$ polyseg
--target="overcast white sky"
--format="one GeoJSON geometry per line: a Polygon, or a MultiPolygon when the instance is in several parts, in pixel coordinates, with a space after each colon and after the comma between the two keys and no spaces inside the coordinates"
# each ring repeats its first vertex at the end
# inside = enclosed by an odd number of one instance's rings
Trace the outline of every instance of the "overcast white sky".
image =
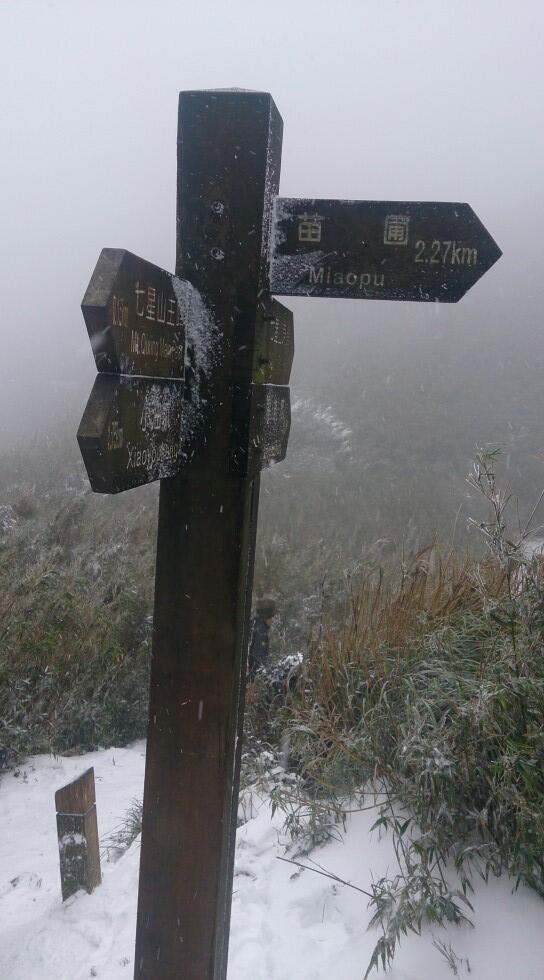
{"type": "MultiPolygon", "coordinates": [[[[541,259],[543,231],[542,51],[544,5],[534,0],[277,0],[153,0],[0,0],[2,260],[1,283],[0,435],[14,429],[18,417],[43,419],[46,394],[65,384],[76,386],[84,403],[95,368],[79,305],[101,247],[124,247],[172,270],[174,265],[177,97],[181,89],[237,86],[271,91],[284,120],[281,194],[291,196],[468,201],[503,250],[503,258],[458,305],[440,309],[440,325],[448,330],[495,319],[505,325],[515,317],[539,342],[542,311],[541,259]]],[[[296,314],[298,372],[303,371],[304,352],[313,333],[346,321],[346,336],[364,338],[365,320],[393,322],[400,338],[414,335],[436,312],[413,304],[304,300],[290,303],[296,314]]]]}

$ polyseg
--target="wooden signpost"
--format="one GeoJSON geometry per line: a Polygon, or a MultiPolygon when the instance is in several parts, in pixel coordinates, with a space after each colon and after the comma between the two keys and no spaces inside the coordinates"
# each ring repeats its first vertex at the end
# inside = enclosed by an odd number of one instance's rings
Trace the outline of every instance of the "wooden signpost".
{"type": "Polygon", "coordinates": [[[495,263],[502,253],[469,205],[464,203],[398,202],[291,199],[277,198],[275,204],[273,243],[271,258],[271,289],[275,294],[322,297],[457,302],[476,281],[495,263]]]}
{"type": "Polygon", "coordinates": [[[289,378],[293,356],[293,317],[271,294],[455,301],[499,258],[500,251],[467,205],[295,200],[278,198],[283,123],[270,94],[235,90],[181,92],[179,104],[177,249],[176,278],[122,250],[103,250],[82,306],[101,377],[97,379],[78,436],[93,489],[110,493],[161,478],[149,714],[134,977],[138,980],[223,980],[226,975],[244,705],[247,647],[261,468],[285,457],[290,424],[289,378]]]}

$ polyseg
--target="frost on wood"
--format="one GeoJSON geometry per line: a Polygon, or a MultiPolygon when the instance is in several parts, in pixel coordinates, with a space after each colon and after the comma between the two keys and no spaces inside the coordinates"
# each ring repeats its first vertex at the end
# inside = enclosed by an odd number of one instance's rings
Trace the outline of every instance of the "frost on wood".
{"type": "MultiPolygon", "coordinates": [[[[275,201],[272,216],[273,237],[271,239],[270,266],[270,281],[274,292],[274,283],[280,282],[289,290],[294,290],[309,272],[310,269],[316,269],[323,265],[327,258],[326,253],[321,250],[317,250],[310,253],[283,256],[278,254],[278,248],[287,239],[281,228],[281,223],[283,219],[289,216],[290,212],[286,212],[283,199],[277,198],[275,201]]],[[[312,289],[308,288],[307,293],[311,293],[312,289]]]]}
{"type": "Polygon", "coordinates": [[[189,281],[173,278],[173,285],[181,316],[187,326],[186,340],[185,371],[186,387],[182,418],[181,445],[186,458],[190,457],[193,450],[193,442],[201,421],[203,409],[209,397],[209,384],[212,373],[219,360],[221,348],[221,332],[198,290],[189,281]]]}
{"type": "Polygon", "coordinates": [[[276,108],[272,100],[270,100],[270,105],[267,148],[267,156],[265,174],[264,203],[262,221],[261,253],[264,260],[261,266],[259,287],[263,290],[269,290],[269,250],[273,250],[272,234],[274,211],[274,205],[279,185],[279,172],[275,165],[275,161],[277,150],[273,137],[277,123],[277,118],[275,118],[276,108]]]}
{"type": "MultiPolygon", "coordinates": [[[[81,847],[86,848],[86,840],[83,834],[78,832],[69,832],[62,835],[59,839],[59,852],[64,854],[66,850],[72,847],[81,847]]],[[[68,857],[69,860],[76,858],[77,860],[81,860],[81,856],[79,853],[68,857]]]]}
{"type": "Polygon", "coordinates": [[[115,493],[159,479],[175,476],[183,462],[182,444],[183,382],[166,379],[136,378],[103,374],[98,374],[78,431],[78,440],[93,490],[97,492],[115,493]]]}
{"type": "Polygon", "coordinates": [[[260,446],[261,454],[261,464],[264,468],[285,458],[291,420],[289,387],[264,385],[266,395],[264,405],[264,413],[260,446]]]}
{"type": "Polygon", "coordinates": [[[148,481],[175,475],[179,467],[179,458],[174,454],[168,452],[168,437],[175,442],[181,426],[182,411],[181,406],[182,393],[180,387],[154,383],[146,387],[141,418],[141,427],[147,438],[147,444],[140,450],[142,466],[147,469],[148,481]]]}

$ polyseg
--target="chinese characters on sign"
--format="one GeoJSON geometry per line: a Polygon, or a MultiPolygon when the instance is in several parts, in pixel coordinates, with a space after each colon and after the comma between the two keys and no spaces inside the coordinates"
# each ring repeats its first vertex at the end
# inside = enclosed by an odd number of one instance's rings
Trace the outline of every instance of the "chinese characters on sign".
{"type": "Polygon", "coordinates": [[[168,272],[124,250],[116,249],[103,249],[83,300],[82,307],[97,366],[100,371],[129,375],[180,378],[184,377],[185,327],[178,303],[175,286],[179,281],[168,272]]]}
{"type": "Polygon", "coordinates": [[[305,242],[319,243],[321,240],[321,226],[322,218],[317,215],[311,217],[306,214],[299,216],[298,222],[298,241],[305,242]]]}
{"type": "MultiPolygon", "coordinates": [[[[158,291],[154,286],[148,285],[143,289],[138,279],[134,287],[136,312],[137,317],[174,327],[181,327],[181,318],[177,302],[175,297],[167,297],[162,291],[158,291]]],[[[116,298],[114,295],[114,304],[116,298]]]]}
{"type": "Polygon", "coordinates": [[[274,205],[274,222],[270,263],[271,293],[279,295],[372,299],[429,302],[457,302],[497,260],[501,251],[467,203],[355,201],[277,198],[274,205]]]}
{"type": "Polygon", "coordinates": [[[408,245],[408,235],[410,218],[409,215],[387,215],[385,219],[384,230],[384,244],[397,245],[408,245]]]}
{"type": "Polygon", "coordinates": [[[177,474],[184,460],[182,424],[183,383],[175,380],[132,377],[98,374],[78,431],[78,441],[92,488],[95,492],[116,493],[177,474]]]}

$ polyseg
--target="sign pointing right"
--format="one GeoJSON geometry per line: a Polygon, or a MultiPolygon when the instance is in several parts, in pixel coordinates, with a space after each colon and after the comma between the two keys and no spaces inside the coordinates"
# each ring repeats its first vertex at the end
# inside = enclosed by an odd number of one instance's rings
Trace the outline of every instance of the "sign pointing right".
{"type": "Polygon", "coordinates": [[[354,201],[277,198],[275,203],[270,272],[270,285],[272,294],[345,298],[457,302],[500,257],[501,251],[469,205],[460,203],[354,201]]]}

